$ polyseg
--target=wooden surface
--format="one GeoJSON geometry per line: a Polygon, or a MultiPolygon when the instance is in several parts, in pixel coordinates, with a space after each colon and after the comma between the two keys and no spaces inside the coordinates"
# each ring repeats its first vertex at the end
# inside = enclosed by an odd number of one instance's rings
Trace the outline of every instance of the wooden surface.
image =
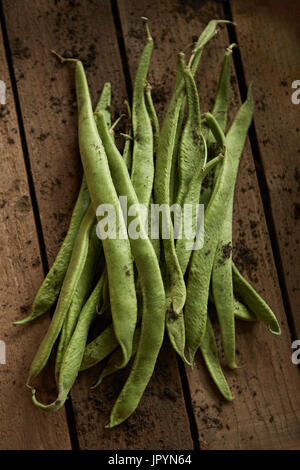
{"type": "MultiPolygon", "coordinates": [[[[286,9],[280,1],[230,0],[223,11],[220,2],[139,0],[93,1],[3,0],[5,45],[0,37],[0,78],[8,85],[7,105],[0,118],[1,178],[1,292],[0,340],[7,342],[7,365],[0,364],[0,448],[65,448],[70,448],[70,435],[74,448],[87,449],[190,449],[194,447],[213,449],[300,449],[299,369],[291,363],[291,333],[300,335],[299,311],[299,213],[299,117],[300,107],[291,103],[291,82],[299,78],[299,6],[295,0],[286,9]],[[31,326],[12,328],[13,319],[23,317],[43,277],[42,257],[51,265],[64,236],[80,182],[81,169],[77,146],[77,119],[72,68],[60,66],[48,52],[53,48],[62,53],[69,52],[85,60],[92,98],[95,103],[105,80],[112,82],[114,115],[119,113],[124,99],[130,91],[145,38],[140,16],[148,16],[156,47],[149,76],[161,120],[173,86],[177,52],[199,34],[211,18],[224,18],[231,13],[237,24],[236,34],[241,49],[231,73],[233,87],[230,120],[241,102],[240,91],[253,78],[256,103],[253,129],[243,155],[236,192],[234,220],[234,257],[241,270],[272,307],[280,319],[282,337],[273,337],[263,325],[238,325],[237,356],[240,369],[226,373],[236,399],[230,404],[223,403],[211,382],[200,359],[194,372],[187,371],[187,384],[178,368],[178,361],[168,346],[163,348],[155,373],[137,411],[124,425],[112,430],[104,430],[114,399],[124,380],[124,372],[105,381],[104,386],[92,391],[89,387],[97,377],[98,369],[81,375],[73,388],[67,420],[64,409],[52,416],[31,406],[30,393],[25,386],[27,371],[32,357],[49,321],[49,316],[31,326]],[[37,212],[41,222],[41,230],[36,230],[37,212]],[[6,63],[6,54],[11,66],[10,75],[6,63]]],[[[197,75],[202,111],[210,110],[224,50],[233,34],[224,26],[207,48],[197,75]]]]}
{"type": "Polygon", "coordinates": [[[30,308],[36,292],[43,278],[43,273],[40,259],[38,243],[30,197],[13,95],[1,35],[0,44],[1,79],[6,85],[6,105],[1,105],[0,132],[0,151],[1,155],[0,184],[1,255],[0,271],[1,279],[0,297],[1,305],[0,327],[1,339],[6,345],[6,364],[0,364],[1,397],[0,404],[0,449],[66,449],[70,448],[69,434],[64,409],[56,415],[43,415],[32,407],[30,393],[25,386],[28,373],[28,365],[32,359],[41,336],[45,334],[49,318],[45,318],[32,328],[20,329],[11,324],[16,318],[25,315],[30,308]]]}

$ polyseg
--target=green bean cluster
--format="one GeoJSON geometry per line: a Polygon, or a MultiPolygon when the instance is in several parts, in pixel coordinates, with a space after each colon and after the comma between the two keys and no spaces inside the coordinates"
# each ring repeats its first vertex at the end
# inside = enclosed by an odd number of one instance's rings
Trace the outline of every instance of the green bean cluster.
{"type": "MultiPolygon", "coordinates": [[[[16,324],[28,323],[55,307],[50,325],[31,365],[27,384],[31,387],[33,403],[46,411],[55,411],[63,406],[79,372],[105,361],[95,387],[100,385],[105,377],[131,364],[128,377],[113,407],[107,428],[113,427],[123,422],[134,412],[152,375],[166,333],[174,349],[187,365],[193,367],[196,353],[201,354],[212,379],[225,399],[233,399],[221,366],[211,314],[213,304],[216,311],[226,366],[236,368],[235,320],[262,321],[273,334],[280,334],[280,327],[273,312],[237,269],[232,259],[232,221],[235,184],[241,157],[253,113],[253,101],[250,84],[246,100],[241,106],[228,130],[227,119],[230,95],[230,60],[234,43],[225,50],[214,105],[211,112],[201,113],[198,93],[194,78],[204,47],[215,35],[222,20],[211,20],[200,36],[187,60],[187,49],[179,54],[175,85],[163,123],[160,127],[151,95],[151,85],[146,81],[154,43],[145,17],[146,43],[136,72],[131,110],[127,102],[127,127],[122,152],[116,146],[110,112],[111,86],[106,82],[94,112],[92,107],[87,80],[82,62],[72,58],[64,58],[55,53],[62,62],[74,62],[78,113],[79,147],[84,173],[80,190],[66,237],[52,266],[37,294],[30,315],[16,324]],[[195,237],[184,234],[179,239],[174,232],[175,216],[169,208],[175,203],[182,207],[181,222],[184,218],[187,204],[193,207],[204,203],[204,246],[200,249],[186,249],[187,245],[196,244],[195,237]],[[138,208],[134,217],[119,210],[119,196],[126,196],[130,206],[142,204],[148,208],[153,203],[165,205],[170,237],[164,239],[160,225],[160,239],[151,239],[145,228],[142,212],[138,208]],[[141,235],[135,239],[130,236],[100,239],[96,234],[97,221],[102,220],[96,208],[109,203],[115,210],[117,226],[127,235],[129,223],[136,220],[141,235]],[[58,396],[53,403],[43,404],[38,400],[33,382],[45,366],[54,347],[56,352],[55,375],[58,396]],[[95,338],[90,340],[95,321],[104,312],[111,314],[111,323],[95,338]]],[[[193,210],[192,227],[196,228],[197,218],[193,210]]]]}

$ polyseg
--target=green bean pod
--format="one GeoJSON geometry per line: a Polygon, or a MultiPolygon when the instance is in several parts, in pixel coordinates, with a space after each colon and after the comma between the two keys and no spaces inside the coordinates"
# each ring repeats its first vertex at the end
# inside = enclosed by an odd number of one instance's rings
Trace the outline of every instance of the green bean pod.
{"type": "Polygon", "coordinates": [[[94,340],[87,344],[84,352],[80,368],[80,372],[81,371],[88,369],[99,363],[115,350],[118,346],[118,342],[115,336],[114,331],[113,325],[111,324],[97,336],[94,340]]]}
{"type": "MultiPolygon", "coordinates": [[[[42,284],[37,294],[33,304],[32,310],[29,316],[22,320],[14,322],[15,325],[27,323],[47,312],[55,302],[59,294],[67,269],[70,260],[74,242],[82,220],[87,209],[90,203],[90,198],[85,177],[83,176],[82,182],[79,194],[72,214],[70,223],[67,234],[54,262],[42,284]]],[[[107,125],[110,126],[110,111],[107,109],[111,102],[111,87],[110,83],[105,83],[98,103],[96,109],[97,111],[104,110],[106,118],[107,125]]]]}
{"type": "Polygon", "coordinates": [[[155,203],[161,205],[165,205],[166,210],[165,215],[169,230],[169,236],[163,240],[165,262],[166,262],[168,273],[171,279],[171,290],[172,306],[175,314],[180,315],[184,306],[186,295],[186,291],[185,284],[176,253],[174,238],[174,230],[169,208],[170,200],[170,179],[177,124],[183,98],[184,98],[184,89],[183,82],[179,82],[178,86],[173,93],[161,131],[159,136],[158,143],[156,163],[154,189],[154,195],[155,203]]]}
{"type": "Polygon", "coordinates": [[[61,335],[56,354],[55,371],[56,382],[58,382],[59,373],[63,356],[73,334],[78,318],[90,292],[91,286],[95,272],[96,265],[99,259],[101,246],[101,243],[96,234],[96,227],[94,221],[95,217],[92,209],[91,213],[91,217],[93,217],[93,226],[91,230],[88,249],[88,252],[84,267],[77,285],[64,323],[62,329],[61,335]]]}
{"type": "MultiPolygon", "coordinates": [[[[107,364],[101,373],[99,378],[95,384],[90,388],[95,388],[99,386],[102,382],[104,378],[114,373],[118,370],[118,365],[120,362],[121,349],[117,348],[111,355],[107,363],[107,364]]],[[[140,328],[141,327],[137,326],[133,339],[132,358],[134,357],[137,351],[140,338],[140,328]]]]}
{"type": "Polygon", "coordinates": [[[145,99],[147,111],[149,115],[152,124],[153,136],[153,147],[154,155],[156,156],[157,151],[160,128],[158,119],[155,108],[153,102],[151,92],[152,88],[149,82],[146,82],[145,89],[145,99]]]}
{"type": "Polygon", "coordinates": [[[144,49],[140,60],[138,66],[135,79],[133,92],[132,111],[133,147],[131,177],[139,203],[149,206],[152,192],[154,173],[153,146],[153,134],[151,120],[147,109],[145,97],[145,85],[152,53],[153,49],[153,40],[150,34],[147,22],[146,21],[147,37],[148,41],[144,49]]]}
{"type": "Polygon", "coordinates": [[[231,401],[234,399],[228,385],[225,377],[222,370],[218,356],[218,351],[213,329],[210,320],[208,316],[206,323],[206,327],[204,336],[202,341],[200,345],[201,352],[207,368],[214,382],[222,395],[226,400],[231,401]]]}
{"type": "Polygon", "coordinates": [[[61,290],[56,308],[52,319],[50,325],[44,338],[31,365],[27,382],[29,386],[33,379],[39,374],[46,364],[54,344],[61,330],[71,303],[76,288],[85,264],[88,251],[89,239],[89,234],[94,222],[94,212],[92,206],[90,206],[83,219],[79,230],[75,240],[71,258],[61,290]]]}
{"type": "Polygon", "coordinates": [[[239,297],[248,308],[255,314],[256,318],[264,323],[268,328],[270,332],[276,335],[280,335],[281,331],[280,327],[275,315],[270,308],[266,303],[253,288],[243,277],[234,264],[232,262],[232,268],[233,284],[234,290],[239,297]]]}
{"type": "MultiPolygon", "coordinates": [[[[206,164],[206,168],[199,166],[194,174],[183,202],[183,209],[186,204],[190,204],[194,209],[198,203],[199,200],[202,182],[209,172],[213,170],[215,166],[221,163],[223,157],[217,156],[206,164]]],[[[176,251],[182,272],[185,274],[192,254],[194,249],[201,249],[201,247],[196,245],[197,242],[194,236],[190,239],[186,234],[184,230],[180,239],[178,239],[176,245],[176,251]]],[[[196,233],[197,228],[197,215],[195,210],[193,210],[192,219],[192,234],[196,233]]],[[[182,219],[184,219],[184,208],[183,210],[182,219]]]]}
{"type": "MultiPolygon", "coordinates": [[[[234,313],[235,317],[239,320],[251,322],[257,321],[258,320],[252,311],[251,311],[241,302],[240,302],[234,294],[234,313]]],[[[210,291],[209,297],[209,301],[214,305],[214,299],[212,294],[210,291]]]]}
{"type": "Polygon", "coordinates": [[[43,410],[51,412],[56,411],[64,405],[70,390],[76,379],[81,365],[90,326],[97,313],[96,305],[98,305],[103,285],[104,274],[102,274],[96,286],[82,310],[75,329],[63,356],[59,372],[58,383],[58,397],[54,402],[48,405],[45,405],[38,401],[36,397],[36,390],[32,389],[32,399],[34,404],[43,410]]]}
{"type": "Polygon", "coordinates": [[[203,151],[203,140],[201,137],[201,119],[199,99],[196,85],[191,71],[185,64],[182,56],[179,61],[183,70],[183,75],[185,83],[187,102],[187,116],[180,143],[178,159],[178,168],[179,184],[176,201],[178,205],[182,205],[185,196],[192,178],[198,166],[205,167],[205,155],[203,151]]]}
{"type": "Polygon", "coordinates": [[[131,176],[132,158],[132,117],[130,108],[129,104],[126,100],[125,103],[127,107],[127,120],[128,124],[127,129],[127,138],[125,138],[125,141],[122,155],[128,170],[128,171],[131,176]]]}
{"type": "Polygon", "coordinates": [[[228,201],[226,210],[224,212],[224,221],[221,230],[214,260],[212,272],[212,290],[220,326],[223,349],[227,365],[232,369],[236,368],[235,357],[235,332],[234,309],[234,300],[231,268],[232,262],[232,224],[233,202],[233,191],[232,193],[232,200],[228,201]]]}
{"type": "Polygon", "coordinates": [[[235,318],[236,318],[243,321],[253,322],[258,320],[258,318],[254,315],[255,314],[251,311],[241,302],[234,296],[234,312],[235,318]]]}
{"type": "MultiPolygon", "coordinates": [[[[93,112],[86,78],[83,66],[80,61],[76,61],[75,76],[79,116],[79,144],[82,162],[95,212],[101,204],[108,204],[113,208],[116,218],[116,225],[120,233],[126,233],[125,223],[120,210],[118,197],[112,180],[105,151],[98,133],[93,112]]],[[[137,307],[131,251],[129,242],[127,238],[118,237],[114,239],[108,238],[102,240],[108,274],[111,308],[115,333],[123,352],[123,362],[120,366],[125,366],[131,356],[132,343],[137,317],[137,307]]]]}
{"type": "Polygon", "coordinates": [[[223,132],[225,132],[227,123],[228,112],[230,97],[230,70],[232,51],[233,48],[236,47],[236,44],[232,44],[225,50],[224,58],[222,64],[221,71],[216,94],[214,105],[212,113],[216,119],[219,125],[223,132]]]}
{"type": "Polygon", "coordinates": [[[101,94],[95,109],[95,112],[103,111],[106,122],[108,127],[110,128],[111,126],[111,114],[110,110],[111,102],[111,84],[110,82],[106,82],[103,87],[101,94]]]}
{"type": "Polygon", "coordinates": [[[225,157],[221,163],[219,174],[210,199],[204,215],[204,224],[205,244],[205,248],[193,252],[190,267],[187,288],[187,299],[185,311],[186,333],[187,345],[189,352],[191,362],[193,363],[194,356],[202,340],[206,328],[207,312],[207,305],[211,275],[215,256],[222,229],[222,219],[221,215],[224,209],[224,203],[229,199],[234,189],[234,185],[241,155],[243,147],[252,118],[253,108],[253,100],[250,86],[248,90],[247,99],[240,108],[226,137],[225,148],[225,157]]]}
{"type": "Polygon", "coordinates": [[[216,141],[217,141],[219,147],[221,147],[220,151],[223,151],[225,147],[225,136],[223,131],[220,125],[217,120],[211,113],[208,112],[204,114],[203,113],[202,118],[203,120],[211,131],[214,136],[216,141]]]}
{"type": "Polygon", "coordinates": [[[199,37],[196,43],[188,64],[191,68],[194,75],[195,74],[205,45],[216,35],[218,31],[217,28],[219,24],[234,24],[230,21],[226,20],[211,20],[207,25],[199,37]]]}

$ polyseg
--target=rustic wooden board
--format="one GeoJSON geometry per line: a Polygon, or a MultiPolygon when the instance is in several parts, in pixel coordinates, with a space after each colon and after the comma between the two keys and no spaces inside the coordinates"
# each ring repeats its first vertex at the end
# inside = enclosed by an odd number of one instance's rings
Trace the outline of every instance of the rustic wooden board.
{"type": "MultiPolygon", "coordinates": [[[[187,371],[199,434],[200,446],[204,448],[242,449],[255,448],[300,448],[300,409],[295,391],[300,389],[299,373],[291,362],[290,335],[288,330],[266,225],[249,144],[247,144],[240,171],[236,196],[234,223],[234,254],[237,262],[244,273],[277,313],[282,327],[281,338],[271,336],[262,325],[238,325],[238,362],[243,368],[227,374],[236,399],[233,404],[224,404],[210,382],[201,362],[194,373],[187,371]]],[[[127,53],[133,76],[137,65],[138,52],[144,39],[143,26],[139,20],[140,15],[149,17],[151,30],[156,43],[156,51],[153,56],[150,80],[153,86],[153,95],[161,116],[169,98],[174,79],[176,64],[176,53],[194,37],[198,35],[210,19],[224,17],[214,2],[195,2],[127,1],[121,0],[119,6],[127,53]]],[[[210,110],[225,47],[230,43],[225,29],[207,47],[197,78],[203,111],[210,110]]],[[[233,74],[234,93],[232,104],[231,119],[240,102],[233,74]]]]}
{"type": "Polygon", "coordinates": [[[0,269],[1,286],[0,291],[1,312],[0,319],[0,340],[6,343],[6,364],[0,363],[1,398],[0,403],[0,449],[70,449],[70,443],[68,429],[64,410],[55,415],[43,415],[32,406],[30,392],[25,386],[29,365],[35,353],[40,340],[48,325],[48,318],[41,319],[37,324],[27,327],[13,327],[12,322],[28,313],[36,291],[43,278],[43,271],[39,254],[39,248],[24,162],[12,89],[7,66],[1,31],[0,32],[0,46],[1,80],[6,84],[6,105],[0,105],[0,215],[1,230],[0,241],[1,258],[0,269]]]}
{"type": "Polygon", "coordinates": [[[300,4],[295,0],[285,2],[268,0],[263,2],[256,0],[247,1],[233,0],[231,3],[233,16],[238,25],[237,34],[245,73],[247,81],[254,80],[254,93],[256,104],[255,125],[259,149],[271,202],[271,215],[273,219],[287,291],[298,338],[300,334],[300,270],[298,261],[300,253],[300,201],[299,197],[300,185],[300,167],[299,163],[300,153],[300,105],[292,104],[291,97],[295,89],[291,88],[293,81],[299,79],[300,52],[299,48],[300,32],[300,4]]]}
{"type": "Polygon", "coordinates": [[[75,409],[75,418],[78,423],[78,437],[83,449],[120,449],[141,450],[145,449],[182,450],[189,450],[193,448],[188,421],[185,410],[185,406],[182,394],[182,388],[178,374],[177,365],[174,354],[169,345],[164,344],[152,378],[135,413],[123,424],[111,430],[105,429],[103,425],[107,424],[110,410],[129,371],[120,372],[106,379],[98,389],[94,390],[89,389],[97,377],[93,371],[83,376],[79,381],[72,394],[78,399],[78,405],[75,409]]]}
{"type": "MultiPolygon", "coordinates": [[[[51,47],[64,54],[65,50],[86,60],[90,66],[87,70],[93,101],[96,101],[104,81],[111,81],[113,88],[113,108],[119,112],[126,93],[121,63],[113,20],[109,2],[57,2],[56,7],[51,1],[34,1],[30,4],[4,1],[4,8],[13,55],[13,62],[16,73],[26,135],[48,258],[51,263],[58,249],[67,225],[79,185],[81,172],[77,146],[77,118],[74,106],[74,80],[71,68],[61,66],[48,54],[51,47]]],[[[193,447],[175,355],[167,349],[159,362],[157,372],[138,412],[125,424],[111,431],[104,430],[115,395],[107,392],[120,390],[116,380],[121,384],[122,377],[107,380],[102,387],[93,392],[89,392],[89,386],[93,384],[98,374],[97,370],[82,376],[72,393],[72,400],[76,421],[80,449],[116,449],[189,449],[193,447]]]]}

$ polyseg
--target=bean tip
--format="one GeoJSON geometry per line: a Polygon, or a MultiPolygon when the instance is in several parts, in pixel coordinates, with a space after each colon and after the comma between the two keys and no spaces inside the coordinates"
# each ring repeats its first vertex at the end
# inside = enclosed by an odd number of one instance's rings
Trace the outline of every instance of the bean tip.
{"type": "Polygon", "coordinates": [[[79,59],[73,58],[67,58],[62,56],[54,50],[51,50],[51,53],[56,56],[61,63],[68,62],[80,62],[79,59]]]}
{"type": "Polygon", "coordinates": [[[238,47],[238,44],[237,43],[233,43],[229,45],[226,49],[226,51],[231,53],[233,49],[233,48],[238,47]]]}

